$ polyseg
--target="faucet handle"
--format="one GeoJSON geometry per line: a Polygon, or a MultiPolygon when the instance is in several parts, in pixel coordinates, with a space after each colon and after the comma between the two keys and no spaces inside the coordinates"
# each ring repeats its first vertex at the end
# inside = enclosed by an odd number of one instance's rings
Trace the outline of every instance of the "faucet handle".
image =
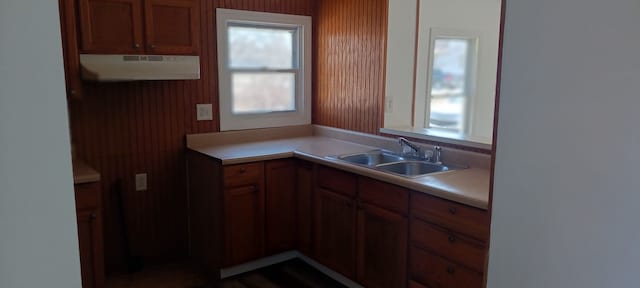
{"type": "Polygon", "coordinates": [[[433,147],[433,152],[432,150],[433,156],[433,160],[432,162],[440,164],[441,163],[442,163],[441,147],[436,145],[436,146],[433,147]]]}
{"type": "Polygon", "coordinates": [[[426,161],[432,161],[432,160],[434,156],[434,152],[430,150],[424,150],[424,154],[422,155],[426,161]]]}

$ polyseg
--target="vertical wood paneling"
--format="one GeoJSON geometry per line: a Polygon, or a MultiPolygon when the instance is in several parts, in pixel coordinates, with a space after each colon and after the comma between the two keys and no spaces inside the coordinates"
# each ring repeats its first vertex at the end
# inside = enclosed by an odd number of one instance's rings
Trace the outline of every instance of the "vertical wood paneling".
{"type": "Polygon", "coordinates": [[[101,172],[104,195],[105,260],[108,273],[125,269],[124,245],[130,245],[135,256],[140,256],[147,262],[154,262],[185,256],[187,252],[187,209],[184,144],[186,134],[219,131],[218,112],[217,56],[216,43],[215,8],[240,9],[301,15],[312,15],[313,0],[201,0],[201,79],[184,81],[150,81],[119,83],[83,83],[83,100],[69,102],[72,138],[77,156],[101,172]],[[195,121],[195,107],[196,103],[213,103],[214,121],[195,121]],[[121,183],[129,243],[124,242],[116,192],[117,182],[121,183]],[[135,191],[135,173],[148,173],[148,191],[135,191]]]}
{"type": "Polygon", "coordinates": [[[350,1],[332,0],[316,1],[314,19],[315,32],[314,73],[314,123],[324,125],[368,133],[378,134],[383,120],[384,79],[386,50],[387,0],[354,0],[350,1]]]}

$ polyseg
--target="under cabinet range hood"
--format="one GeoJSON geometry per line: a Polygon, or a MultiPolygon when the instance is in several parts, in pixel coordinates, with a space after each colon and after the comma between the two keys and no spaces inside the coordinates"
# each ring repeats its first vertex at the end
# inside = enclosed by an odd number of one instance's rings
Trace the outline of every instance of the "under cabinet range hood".
{"type": "Polygon", "coordinates": [[[80,54],[81,76],[85,80],[111,82],[120,81],[159,80],[177,80],[200,79],[200,65],[199,56],[165,55],[113,55],[91,54],[80,54]]]}

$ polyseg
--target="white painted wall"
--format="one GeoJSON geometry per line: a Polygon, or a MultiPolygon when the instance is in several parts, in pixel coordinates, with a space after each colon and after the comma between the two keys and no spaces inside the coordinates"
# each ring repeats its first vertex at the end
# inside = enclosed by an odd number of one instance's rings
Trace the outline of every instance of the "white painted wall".
{"type": "Polygon", "coordinates": [[[481,142],[491,142],[493,127],[493,115],[496,75],[500,12],[501,2],[496,0],[389,0],[388,25],[384,127],[400,129],[404,131],[415,131],[407,128],[414,126],[423,128],[427,103],[426,99],[429,75],[429,32],[431,28],[450,31],[465,31],[469,35],[479,37],[477,86],[470,102],[471,120],[469,135],[465,135],[470,139],[482,139],[481,142]],[[420,16],[418,37],[416,37],[416,18],[420,16]],[[414,111],[416,115],[414,123],[411,122],[414,111]],[[415,79],[415,104],[414,101],[414,77],[415,79]],[[414,74],[414,63],[418,63],[414,74]]]}
{"type": "Polygon", "coordinates": [[[409,127],[412,125],[411,120],[411,114],[413,110],[414,67],[415,57],[415,39],[417,15],[416,11],[417,7],[417,0],[389,0],[388,13],[388,20],[386,70],[384,127],[409,127]]]}
{"type": "Polygon", "coordinates": [[[425,116],[428,105],[428,83],[430,78],[429,71],[431,65],[430,45],[431,29],[450,31],[456,35],[478,37],[477,69],[470,73],[475,73],[475,86],[469,100],[470,122],[468,134],[472,137],[488,139],[490,144],[493,131],[494,106],[499,37],[501,5],[500,0],[420,0],[420,18],[418,38],[415,109],[416,117],[415,125],[425,125],[426,121],[425,116]]]}
{"type": "Polygon", "coordinates": [[[636,0],[537,0],[507,0],[501,93],[498,131],[491,243],[488,282],[490,288],[589,287],[638,287],[640,270],[640,78],[640,2],[636,0]]]}
{"type": "Polygon", "coordinates": [[[58,10],[57,1],[15,0],[3,0],[0,4],[0,86],[0,287],[7,288],[56,287],[81,287],[80,270],[68,127],[58,10]]]}

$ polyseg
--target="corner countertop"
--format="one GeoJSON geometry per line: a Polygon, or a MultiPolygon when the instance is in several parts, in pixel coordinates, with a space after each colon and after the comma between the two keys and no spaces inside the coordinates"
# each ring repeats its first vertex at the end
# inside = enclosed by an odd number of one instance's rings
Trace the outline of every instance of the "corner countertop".
{"type": "Polygon", "coordinates": [[[204,144],[188,145],[189,149],[217,159],[221,160],[223,165],[228,165],[291,157],[295,157],[387,182],[421,192],[482,209],[488,209],[490,171],[486,168],[478,167],[432,174],[416,178],[408,178],[348,163],[330,156],[363,152],[380,148],[322,136],[309,136],[229,144],[204,144]]]}
{"type": "Polygon", "coordinates": [[[95,170],[89,166],[85,163],[81,161],[73,160],[73,170],[74,184],[80,184],[96,182],[100,181],[100,174],[95,170]]]}

